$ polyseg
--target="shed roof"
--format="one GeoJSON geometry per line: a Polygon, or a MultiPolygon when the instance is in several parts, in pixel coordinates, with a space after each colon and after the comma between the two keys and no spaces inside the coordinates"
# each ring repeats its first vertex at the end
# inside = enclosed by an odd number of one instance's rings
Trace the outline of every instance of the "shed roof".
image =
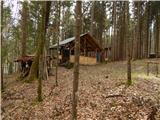
{"type": "MultiPolygon", "coordinates": [[[[86,39],[86,44],[90,44],[88,45],[93,49],[102,50],[102,49],[98,43],[96,41],[89,33],[84,33],[86,34],[81,34],[80,37],[80,44],[82,45],[79,45],[84,47],[84,42],[86,39]],[[83,46],[82,44],[83,42],[83,46]]],[[[72,38],[69,38],[59,42],[59,46],[65,46],[67,44],[73,43],[75,39],[75,37],[70,37],[72,38]]],[[[54,45],[49,48],[51,49],[56,48],[57,47],[57,43],[55,44],[54,45]]]]}
{"type": "MultiPolygon", "coordinates": [[[[28,55],[24,56],[22,58],[22,56],[17,58],[17,59],[14,60],[14,62],[24,62],[33,61],[33,60],[35,56],[36,55],[28,55]]],[[[50,58],[50,55],[45,56],[48,58],[50,58]]]]}
{"type": "Polygon", "coordinates": [[[13,61],[16,62],[22,62],[33,61],[34,57],[33,55],[25,55],[27,56],[20,57],[13,61]]]}

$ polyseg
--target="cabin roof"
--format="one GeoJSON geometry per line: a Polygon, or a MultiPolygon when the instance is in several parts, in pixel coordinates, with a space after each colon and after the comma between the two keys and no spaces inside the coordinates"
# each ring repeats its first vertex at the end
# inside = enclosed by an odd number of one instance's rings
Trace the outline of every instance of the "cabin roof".
{"type": "MultiPolygon", "coordinates": [[[[64,40],[59,42],[59,46],[62,46],[66,44],[75,40],[75,37],[70,37],[72,38],[68,38],[64,40]]],[[[54,47],[57,47],[57,43],[55,44],[50,48],[54,47]]],[[[81,34],[80,37],[81,37],[86,34],[81,34]]]]}
{"type": "MultiPolygon", "coordinates": [[[[84,33],[86,34],[81,34],[80,37],[80,47],[84,47],[85,41],[86,39],[86,45],[87,43],[89,47],[93,49],[91,50],[97,50],[95,49],[99,50],[103,50],[102,49],[98,43],[96,42],[95,38],[94,38],[88,33],[84,33]]],[[[72,38],[68,38],[64,40],[59,42],[59,46],[64,46],[68,44],[74,43],[75,39],[75,37],[70,37],[72,38]]],[[[55,44],[54,45],[49,48],[52,49],[53,49],[57,47],[57,43],[55,44]]]]}

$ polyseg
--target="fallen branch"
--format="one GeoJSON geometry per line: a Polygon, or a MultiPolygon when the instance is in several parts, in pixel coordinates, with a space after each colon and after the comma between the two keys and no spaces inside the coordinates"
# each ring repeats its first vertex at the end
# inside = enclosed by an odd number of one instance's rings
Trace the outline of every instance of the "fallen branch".
{"type": "Polygon", "coordinates": [[[107,96],[106,97],[106,98],[110,98],[117,97],[125,97],[122,95],[109,95],[107,96]]]}

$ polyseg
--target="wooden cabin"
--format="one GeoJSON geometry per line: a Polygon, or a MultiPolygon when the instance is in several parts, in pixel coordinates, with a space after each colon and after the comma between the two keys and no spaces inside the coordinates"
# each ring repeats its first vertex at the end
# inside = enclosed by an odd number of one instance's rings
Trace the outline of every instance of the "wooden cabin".
{"type": "MultiPolygon", "coordinates": [[[[101,58],[101,55],[102,49],[98,43],[96,42],[95,38],[92,37],[89,33],[85,33],[85,34],[80,35],[80,64],[89,65],[93,65],[98,63],[96,62],[100,62],[101,58]]],[[[59,54],[60,62],[62,63],[69,62],[73,63],[74,61],[74,51],[75,41],[75,37],[70,37],[72,38],[69,38],[59,42],[59,48],[60,56],[59,54]]],[[[54,44],[54,45],[50,47],[50,50],[51,56],[55,56],[53,54],[55,50],[56,52],[57,47],[57,44],[54,44]]]]}

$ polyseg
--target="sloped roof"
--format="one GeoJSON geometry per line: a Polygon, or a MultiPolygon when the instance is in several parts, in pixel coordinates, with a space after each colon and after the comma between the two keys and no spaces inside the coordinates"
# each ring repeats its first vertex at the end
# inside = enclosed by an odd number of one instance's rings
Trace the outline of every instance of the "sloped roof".
{"type": "MultiPolygon", "coordinates": [[[[102,49],[98,43],[96,41],[89,33],[84,33],[86,34],[81,34],[80,37],[80,43],[82,43],[83,42],[84,44],[84,39],[86,39],[88,44],[90,44],[91,47],[95,49],[102,50],[102,49]]],[[[59,42],[59,46],[62,46],[67,44],[70,43],[75,40],[75,37],[70,37],[72,38],[69,38],[59,42]]],[[[50,49],[55,48],[57,47],[57,43],[55,44],[54,45],[50,47],[50,49]]]]}
{"type": "MultiPolygon", "coordinates": [[[[75,37],[70,37],[72,38],[68,38],[64,40],[59,42],[59,46],[62,46],[75,40],[75,37]]],[[[55,44],[54,45],[49,48],[52,48],[57,47],[57,43],[55,44]]],[[[81,34],[80,37],[81,37],[86,34],[81,34]]]]}

